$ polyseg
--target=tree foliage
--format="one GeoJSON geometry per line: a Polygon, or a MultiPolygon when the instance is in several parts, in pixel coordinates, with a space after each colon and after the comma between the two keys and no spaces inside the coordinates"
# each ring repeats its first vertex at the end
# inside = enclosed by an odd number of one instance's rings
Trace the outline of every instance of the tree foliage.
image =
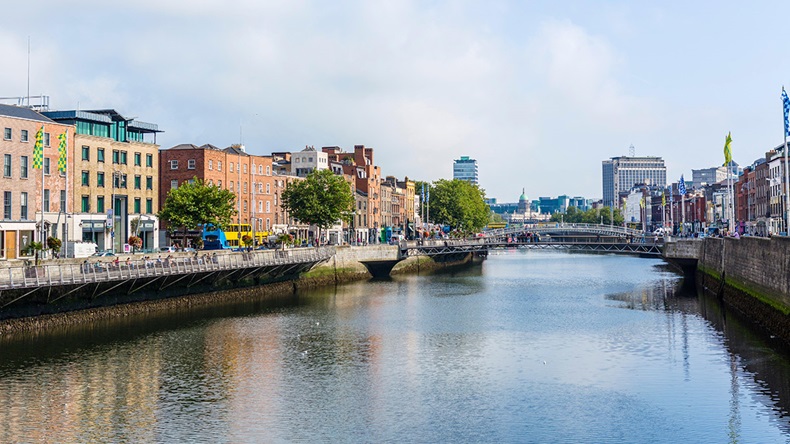
{"type": "Polygon", "coordinates": [[[431,215],[430,216],[431,221],[447,225],[454,229],[458,229],[465,233],[479,232],[490,220],[490,208],[485,202],[485,193],[478,186],[462,180],[455,179],[451,180],[441,179],[433,184],[429,202],[431,215]]]}
{"type": "Polygon", "coordinates": [[[196,177],[192,183],[185,183],[169,192],[162,209],[158,215],[160,219],[165,220],[171,227],[183,230],[185,239],[188,231],[197,229],[204,224],[210,224],[221,228],[228,225],[235,212],[235,205],[236,197],[230,190],[226,190],[213,185],[209,185],[196,177]]]}
{"type": "MultiPolygon", "coordinates": [[[[606,206],[599,209],[591,209],[582,211],[572,206],[567,208],[566,213],[553,213],[550,220],[554,222],[578,223],[595,224],[603,223],[605,225],[611,224],[612,212],[610,207],[606,206]]],[[[614,208],[614,225],[622,225],[623,221],[623,217],[619,209],[614,208]]]]}
{"type": "Polygon", "coordinates": [[[307,176],[304,180],[291,182],[282,193],[281,206],[289,212],[290,216],[306,224],[316,225],[320,228],[326,228],[331,226],[339,220],[350,220],[355,201],[349,185],[342,176],[335,175],[329,170],[315,170],[307,176]]]}

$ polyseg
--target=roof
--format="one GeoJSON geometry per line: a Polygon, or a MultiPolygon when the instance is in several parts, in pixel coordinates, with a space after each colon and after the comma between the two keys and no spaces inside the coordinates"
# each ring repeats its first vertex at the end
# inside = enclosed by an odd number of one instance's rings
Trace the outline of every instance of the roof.
{"type": "Polygon", "coordinates": [[[50,123],[56,123],[54,121],[30,108],[12,105],[0,104],[0,116],[4,116],[50,123]]]}
{"type": "Polygon", "coordinates": [[[195,149],[199,149],[201,148],[193,144],[179,144],[168,149],[171,150],[180,150],[195,149]]]}
{"type": "Polygon", "coordinates": [[[249,156],[249,154],[245,152],[245,151],[239,148],[234,146],[230,146],[222,150],[222,151],[233,154],[240,155],[249,156]]]}
{"type": "Polygon", "coordinates": [[[90,121],[110,124],[111,122],[123,121],[127,122],[127,128],[138,132],[149,133],[164,132],[159,130],[157,124],[149,123],[136,120],[136,118],[127,118],[121,115],[117,111],[110,109],[102,109],[100,110],[78,110],[50,111],[43,113],[48,117],[55,120],[75,120],[90,121]]]}

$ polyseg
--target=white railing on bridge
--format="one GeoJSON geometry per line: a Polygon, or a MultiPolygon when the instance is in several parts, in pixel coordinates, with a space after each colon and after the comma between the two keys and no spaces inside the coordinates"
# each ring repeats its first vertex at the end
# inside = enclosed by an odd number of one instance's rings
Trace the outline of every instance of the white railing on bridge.
{"type": "Polygon", "coordinates": [[[174,275],[186,275],[195,273],[245,269],[273,266],[315,262],[327,259],[334,254],[334,247],[320,247],[243,252],[236,252],[228,254],[219,254],[197,253],[192,256],[161,257],[123,261],[104,261],[96,259],[85,260],[82,264],[46,264],[33,267],[18,266],[0,269],[0,289],[28,288],[119,281],[174,275]]]}
{"type": "Polygon", "coordinates": [[[529,232],[534,233],[543,233],[576,231],[580,233],[603,234],[639,238],[650,235],[642,231],[620,226],[607,225],[603,224],[565,223],[543,223],[541,224],[529,224],[521,226],[504,228],[489,230],[483,232],[484,237],[497,237],[529,232]]]}

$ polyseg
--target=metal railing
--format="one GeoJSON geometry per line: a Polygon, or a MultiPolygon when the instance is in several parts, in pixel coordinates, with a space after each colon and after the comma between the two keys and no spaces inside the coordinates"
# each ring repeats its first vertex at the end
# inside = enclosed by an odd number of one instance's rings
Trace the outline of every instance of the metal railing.
{"type": "Polygon", "coordinates": [[[506,228],[484,231],[484,237],[496,237],[528,232],[537,233],[565,232],[574,231],[582,233],[587,233],[634,237],[642,237],[650,234],[643,231],[620,226],[605,225],[599,224],[571,223],[558,223],[540,224],[533,224],[515,227],[506,228]]]}
{"type": "Polygon", "coordinates": [[[198,254],[191,256],[162,257],[122,261],[85,260],[82,264],[46,264],[33,267],[22,266],[0,269],[0,289],[13,289],[119,281],[173,275],[180,275],[206,272],[247,269],[283,265],[317,262],[330,258],[334,253],[334,247],[320,247],[318,248],[306,248],[244,252],[236,252],[228,254],[198,254]]]}

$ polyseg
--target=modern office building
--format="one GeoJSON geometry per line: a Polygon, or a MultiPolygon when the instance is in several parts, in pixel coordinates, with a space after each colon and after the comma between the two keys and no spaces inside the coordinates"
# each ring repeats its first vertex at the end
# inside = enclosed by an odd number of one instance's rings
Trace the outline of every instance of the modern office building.
{"type": "Polygon", "coordinates": [[[155,234],[158,228],[159,147],[156,143],[156,134],[161,132],[156,124],[143,122],[121,115],[113,109],[79,110],[51,111],[41,113],[58,123],[74,126],[76,131],[74,138],[75,153],[73,162],[69,164],[69,192],[72,198],[69,211],[70,221],[68,238],[96,243],[99,249],[123,253],[129,237],[134,234],[143,240],[143,250],[153,250],[159,246],[155,234]]]}
{"type": "Polygon", "coordinates": [[[663,159],[659,157],[646,156],[642,157],[633,157],[621,156],[602,161],[603,204],[607,206],[617,205],[616,199],[619,193],[628,191],[636,184],[640,183],[662,187],[666,187],[666,167],[663,159]]]}
{"type": "Polygon", "coordinates": [[[453,179],[464,180],[476,185],[478,184],[478,168],[477,161],[467,156],[463,156],[459,159],[454,160],[453,169],[453,179]]]}

